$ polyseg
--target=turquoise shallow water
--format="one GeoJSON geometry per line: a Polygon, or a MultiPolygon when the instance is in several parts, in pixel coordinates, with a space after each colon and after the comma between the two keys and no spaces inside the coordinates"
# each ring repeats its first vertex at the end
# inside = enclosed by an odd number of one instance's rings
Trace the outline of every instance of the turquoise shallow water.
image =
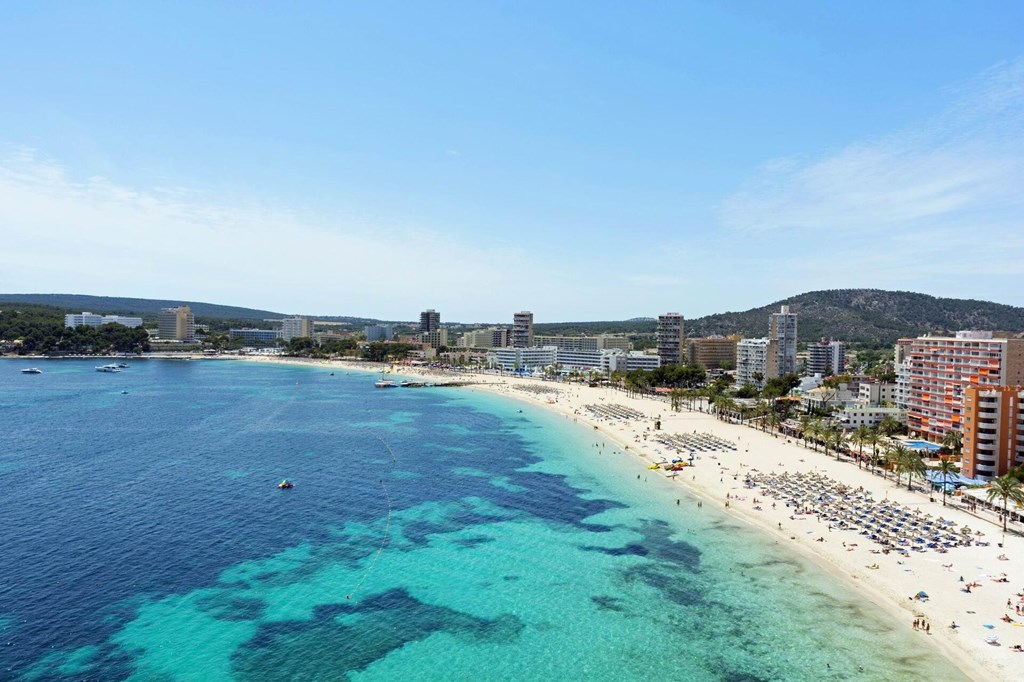
{"type": "Polygon", "coordinates": [[[138,362],[120,375],[95,374],[91,362],[44,362],[44,375],[22,376],[11,362],[0,365],[0,426],[6,434],[0,469],[8,494],[0,502],[13,541],[0,561],[0,662],[6,678],[33,680],[657,680],[963,680],[949,664],[850,589],[714,508],[698,508],[676,488],[636,477],[638,464],[562,418],[470,390],[374,390],[369,375],[225,362],[138,362]],[[275,483],[286,475],[297,483],[291,491],[276,490],[275,483]]]}

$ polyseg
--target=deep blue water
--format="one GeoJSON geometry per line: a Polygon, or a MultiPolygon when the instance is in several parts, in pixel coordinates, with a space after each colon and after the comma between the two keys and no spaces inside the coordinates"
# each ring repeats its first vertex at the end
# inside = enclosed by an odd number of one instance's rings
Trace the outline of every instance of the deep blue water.
{"type": "Polygon", "coordinates": [[[875,679],[882,669],[908,680],[932,676],[934,657],[828,580],[720,516],[668,518],[669,494],[636,488],[630,456],[597,447],[591,435],[555,419],[466,389],[375,390],[370,376],[308,367],[260,366],[234,362],[136,361],[121,374],[98,374],[89,360],[40,362],[44,375],[21,375],[19,362],[0,363],[0,515],[5,541],[0,557],[0,670],[4,679],[60,680],[559,679],[820,679],[823,650],[840,679],[875,679]],[[817,625],[838,613],[844,623],[823,630],[817,625]],[[284,476],[296,482],[292,491],[275,488],[284,476]]]}

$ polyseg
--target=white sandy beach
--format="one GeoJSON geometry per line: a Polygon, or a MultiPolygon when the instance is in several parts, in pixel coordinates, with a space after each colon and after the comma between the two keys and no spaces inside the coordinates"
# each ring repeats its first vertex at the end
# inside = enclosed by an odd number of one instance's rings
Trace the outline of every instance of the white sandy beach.
{"type": "MultiPolygon", "coordinates": [[[[637,471],[667,486],[683,487],[687,493],[724,509],[729,495],[728,513],[767,532],[854,586],[872,602],[898,616],[910,630],[915,619],[924,619],[931,629],[918,635],[933,642],[972,679],[1016,680],[1024,677],[1018,670],[1024,663],[1024,654],[1012,651],[1011,646],[1024,643],[1024,615],[1017,616],[1014,606],[1024,604],[1024,538],[1008,533],[1004,549],[998,546],[1002,532],[991,514],[972,515],[949,504],[944,508],[938,496],[932,503],[926,494],[910,491],[853,464],[748,426],[726,423],[707,413],[690,411],[672,412],[666,400],[630,397],[621,391],[491,374],[438,374],[404,366],[394,372],[428,381],[472,381],[481,383],[457,390],[484,390],[538,405],[590,426],[607,439],[636,456],[637,471]],[[753,470],[763,473],[813,472],[871,492],[876,501],[887,500],[982,531],[989,546],[953,547],[947,552],[876,553],[880,546],[853,530],[830,529],[813,515],[793,516],[793,510],[780,501],[773,510],[771,498],[744,485],[744,474],[753,470]],[[685,468],[675,479],[647,469],[648,465],[674,455],[659,443],[649,440],[656,416],[660,416],[664,433],[708,432],[737,443],[737,450],[700,454],[693,468],[685,468]],[[645,415],[637,419],[597,419],[584,408],[586,404],[620,404],[645,415]],[[924,603],[910,598],[921,590],[930,596],[924,603]],[[965,583],[981,584],[969,593],[964,591],[965,583]],[[993,634],[1000,638],[997,646],[985,640],[993,634]],[[995,582],[995,578],[1005,573],[1010,582],[995,582]],[[532,387],[545,391],[537,393],[521,389],[532,387]],[[1007,613],[1015,622],[1001,620],[1007,613]]],[[[247,358],[255,361],[321,365],[325,368],[379,372],[380,365],[305,360],[290,358],[247,358]]]]}

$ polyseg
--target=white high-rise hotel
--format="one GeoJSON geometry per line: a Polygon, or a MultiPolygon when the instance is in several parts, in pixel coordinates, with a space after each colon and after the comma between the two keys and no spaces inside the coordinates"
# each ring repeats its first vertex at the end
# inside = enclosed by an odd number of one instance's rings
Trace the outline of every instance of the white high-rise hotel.
{"type": "Polygon", "coordinates": [[[770,313],[769,328],[769,338],[776,342],[777,365],[776,370],[776,376],[782,376],[796,373],[797,369],[796,357],[797,343],[797,313],[791,313],[788,305],[782,305],[779,313],[770,313]]]}

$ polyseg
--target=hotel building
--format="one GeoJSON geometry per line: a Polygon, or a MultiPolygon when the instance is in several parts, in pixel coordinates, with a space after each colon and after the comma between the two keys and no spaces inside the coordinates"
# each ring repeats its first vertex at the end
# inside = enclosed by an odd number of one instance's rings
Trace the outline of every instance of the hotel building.
{"type": "Polygon", "coordinates": [[[364,333],[368,342],[374,342],[391,341],[394,337],[392,325],[375,324],[364,326],[364,333]]]}
{"type": "Polygon", "coordinates": [[[743,339],[737,343],[736,370],[736,384],[741,387],[749,383],[760,389],[764,388],[765,380],[778,377],[778,355],[776,351],[777,341],[767,338],[743,339]],[[759,379],[754,375],[760,375],[759,379]]]}
{"type": "Polygon", "coordinates": [[[65,314],[65,326],[73,328],[84,325],[88,326],[97,327],[107,324],[113,323],[132,328],[141,327],[143,323],[142,317],[127,317],[116,315],[104,315],[94,314],[90,312],[83,312],[80,314],[65,314]]]}
{"type": "Polygon", "coordinates": [[[433,309],[429,309],[420,313],[420,334],[436,331],[440,328],[440,313],[433,309]]]}
{"type": "Polygon", "coordinates": [[[818,342],[808,343],[808,356],[805,374],[810,375],[819,374],[823,376],[831,374],[843,374],[845,367],[845,346],[843,342],[823,338],[818,342]]]}
{"type": "Polygon", "coordinates": [[[789,305],[782,305],[779,313],[771,313],[769,319],[769,339],[776,342],[775,350],[777,358],[776,362],[777,368],[776,373],[770,376],[775,377],[797,373],[796,353],[797,345],[797,314],[791,313],[789,305]]]}
{"type": "Polygon", "coordinates": [[[194,316],[189,306],[178,306],[180,307],[161,308],[158,318],[158,337],[162,340],[190,341],[194,339],[195,333],[195,325],[194,316]]]}
{"type": "Polygon", "coordinates": [[[280,330],[274,330],[246,328],[229,329],[229,339],[241,339],[247,344],[271,344],[279,338],[282,338],[280,330]]]}
{"type": "Polygon", "coordinates": [[[436,349],[448,345],[448,329],[440,327],[431,331],[420,333],[420,341],[424,344],[436,349]]]}
{"type": "Polygon", "coordinates": [[[963,442],[961,472],[965,477],[991,479],[1005,474],[1013,467],[1024,462],[1024,412],[1020,406],[1024,396],[1024,389],[1020,386],[988,386],[970,385],[964,388],[963,403],[963,442]]]}
{"type": "Polygon", "coordinates": [[[512,332],[511,345],[516,348],[529,348],[534,346],[533,313],[528,311],[522,311],[514,314],[512,332]]]}
{"type": "Polygon", "coordinates": [[[719,336],[710,336],[712,337],[690,339],[687,343],[687,362],[701,367],[706,370],[718,369],[724,365],[731,369],[736,368],[737,347],[740,337],[736,336],[725,337],[719,336]]]}
{"type": "Polygon", "coordinates": [[[939,442],[949,430],[961,430],[964,413],[964,390],[972,386],[988,389],[999,386],[1024,384],[1024,339],[994,338],[991,331],[961,331],[952,336],[928,336],[915,338],[906,354],[909,367],[907,394],[908,427],[911,432],[932,441],[939,442]]]}
{"type": "Polygon", "coordinates": [[[596,336],[535,336],[535,342],[536,346],[554,346],[560,349],[569,350],[603,350],[618,349],[626,351],[630,350],[630,343],[628,339],[620,336],[600,335],[596,336]]]}
{"type": "Polygon", "coordinates": [[[297,317],[288,318],[282,319],[282,333],[280,337],[289,342],[292,338],[303,337],[313,338],[313,321],[307,318],[297,317]]]}
{"type": "Polygon", "coordinates": [[[657,328],[657,349],[662,365],[677,364],[683,364],[685,357],[685,338],[684,319],[681,314],[671,312],[659,316],[657,328]]]}

